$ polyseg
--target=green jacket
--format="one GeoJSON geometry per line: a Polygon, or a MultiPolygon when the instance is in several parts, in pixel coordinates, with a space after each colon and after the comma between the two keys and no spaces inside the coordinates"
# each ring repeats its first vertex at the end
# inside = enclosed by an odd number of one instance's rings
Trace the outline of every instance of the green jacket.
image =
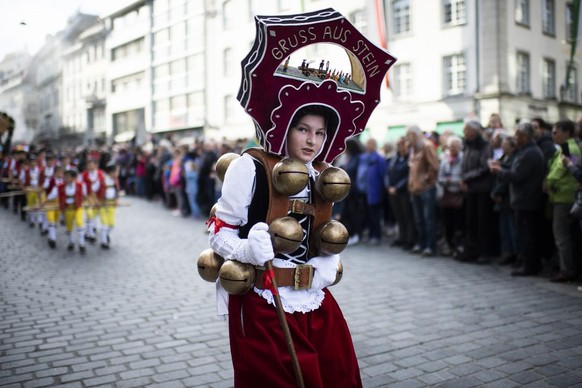
{"type": "MultiPolygon", "coordinates": [[[[546,178],[546,182],[549,192],[549,199],[551,203],[558,203],[569,204],[573,203],[579,184],[571,173],[563,164],[561,158],[562,152],[560,148],[549,161],[548,172],[546,178]]],[[[580,164],[582,157],[581,151],[574,139],[568,139],[568,145],[571,157],[574,163],[580,164]]]]}

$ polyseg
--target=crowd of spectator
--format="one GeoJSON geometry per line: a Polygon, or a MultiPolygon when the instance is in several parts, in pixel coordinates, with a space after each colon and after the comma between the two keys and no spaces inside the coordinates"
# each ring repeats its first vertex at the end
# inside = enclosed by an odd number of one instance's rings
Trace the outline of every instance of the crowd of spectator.
{"type": "Polygon", "coordinates": [[[382,236],[389,235],[391,244],[428,258],[437,254],[453,257],[459,261],[483,264],[495,263],[513,266],[512,276],[530,276],[542,273],[551,273],[551,281],[562,282],[575,280],[582,266],[582,222],[570,213],[577,195],[582,188],[582,171],[580,141],[580,125],[569,120],[558,121],[552,125],[539,118],[521,122],[511,129],[505,128],[498,115],[493,114],[485,127],[476,119],[465,119],[462,138],[450,131],[425,133],[417,126],[408,127],[405,135],[396,141],[395,147],[384,145],[384,156],[379,153],[376,141],[372,138],[363,145],[357,140],[349,140],[345,154],[335,163],[347,171],[352,180],[351,192],[345,200],[334,207],[334,216],[345,224],[350,234],[350,245],[359,243],[380,244],[382,236]],[[382,223],[384,233],[379,232],[382,223]]]}
{"type": "MultiPolygon", "coordinates": [[[[390,244],[415,254],[430,257],[438,254],[453,257],[459,261],[483,264],[494,263],[514,266],[513,276],[527,276],[539,274],[544,270],[555,270],[552,281],[561,282],[574,280],[582,268],[582,221],[570,214],[577,195],[582,198],[582,161],[580,145],[580,123],[565,120],[550,124],[539,118],[521,122],[512,129],[505,128],[498,115],[493,114],[485,127],[475,119],[465,120],[462,138],[449,130],[442,133],[424,132],[417,126],[408,127],[405,135],[392,144],[385,144],[381,153],[375,140],[370,138],[363,145],[358,138],[348,139],[346,153],[335,161],[336,165],[346,170],[352,181],[349,197],[334,206],[334,217],[344,223],[350,234],[349,245],[366,243],[375,246],[388,236],[390,244]]],[[[81,171],[89,159],[98,159],[101,169],[113,160],[119,167],[119,184],[125,193],[161,203],[175,216],[206,219],[220,194],[221,182],[216,178],[215,163],[226,152],[238,153],[255,144],[244,139],[222,142],[195,140],[187,144],[163,138],[140,147],[127,145],[82,149],[77,152],[61,149],[62,157],[71,156],[81,171]]]]}

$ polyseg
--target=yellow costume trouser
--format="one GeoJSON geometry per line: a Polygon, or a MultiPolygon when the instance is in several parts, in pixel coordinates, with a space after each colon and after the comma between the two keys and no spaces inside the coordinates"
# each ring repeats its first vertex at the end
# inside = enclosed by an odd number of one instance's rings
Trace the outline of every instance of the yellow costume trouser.
{"type": "MultiPolygon", "coordinates": [[[[39,193],[37,192],[26,192],[26,198],[27,206],[30,207],[35,207],[39,205],[40,204],[39,197],[39,193]]],[[[40,212],[37,210],[29,210],[28,213],[28,218],[31,225],[35,223],[37,220],[37,214],[40,212]]]]}
{"type": "Polygon", "coordinates": [[[91,238],[95,238],[95,234],[97,227],[97,222],[96,218],[99,212],[99,208],[92,207],[98,204],[98,201],[95,194],[90,194],[87,198],[86,204],[90,206],[86,208],[87,236],[91,238]]]}
{"type": "Polygon", "coordinates": [[[102,226],[105,226],[111,228],[115,226],[115,215],[116,207],[114,206],[108,206],[106,205],[100,208],[100,218],[102,226]]]}
{"type": "Polygon", "coordinates": [[[39,202],[39,196],[37,192],[26,192],[26,196],[27,204],[28,207],[38,206],[39,202]]]}
{"type": "MultiPolygon", "coordinates": [[[[60,210],[46,210],[46,214],[48,225],[47,224],[48,232],[48,236],[49,240],[56,241],[56,226],[59,220],[60,216],[60,210]]],[[[45,203],[45,206],[50,207],[58,207],[58,200],[50,200],[45,203]]]]}
{"type": "Polygon", "coordinates": [[[73,229],[73,222],[77,228],[84,228],[83,216],[83,212],[82,208],[68,208],[64,210],[65,223],[65,227],[67,232],[71,232],[73,229]]]}
{"type": "Polygon", "coordinates": [[[69,245],[73,244],[72,234],[73,224],[74,222],[76,227],[78,238],[78,242],[80,246],[85,246],[85,230],[83,216],[83,208],[65,208],[64,214],[66,231],[69,241],[69,245]]]}
{"type": "MultiPolygon", "coordinates": [[[[60,215],[60,211],[58,210],[48,210],[46,211],[47,217],[47,222],[52,223],[56,224],[59,220],[60,215]]],[[[45,203],[46,208],[47,207],[58,207],[58,200],[50,200],[45,203]]]]}

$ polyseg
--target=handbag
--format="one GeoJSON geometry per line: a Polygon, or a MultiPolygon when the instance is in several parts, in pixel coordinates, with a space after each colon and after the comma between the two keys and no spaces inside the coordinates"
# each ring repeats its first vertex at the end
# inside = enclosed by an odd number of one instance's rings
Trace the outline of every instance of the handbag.
{"type": "Polygon", "coordinates": [[[439,206],[445,208],[462,208],[463,204],[464,196],[462,192],[455,192],[455,193],[448,191],[445,188],[442,198],[438,202],[439,206]]]}
{"type": "Polygon", "coordinates": [[[582,190],[579,190],[576,194],[574,203],[570,211],[570,215],[580,220],[582,220],[582,190]]]}

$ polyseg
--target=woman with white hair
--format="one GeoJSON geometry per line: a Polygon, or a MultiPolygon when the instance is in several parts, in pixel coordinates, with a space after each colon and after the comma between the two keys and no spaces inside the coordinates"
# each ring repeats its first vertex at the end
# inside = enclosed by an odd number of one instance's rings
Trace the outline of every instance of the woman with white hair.
{"type": "Polygon", "coordinates": [[[447,140],[447,150],[441,161],[439,170],[438,181],[444,192],[440,205],[442,211],[443,221],[447,246],[442,254],[449,255],[458,256],[459,239],[463,229],[464,221],[463,197],[464,195],[461,189],[461,167],[463,155],[462,149],[463,143],[461,139],[457,136],[450,136],[447,140]]]}

